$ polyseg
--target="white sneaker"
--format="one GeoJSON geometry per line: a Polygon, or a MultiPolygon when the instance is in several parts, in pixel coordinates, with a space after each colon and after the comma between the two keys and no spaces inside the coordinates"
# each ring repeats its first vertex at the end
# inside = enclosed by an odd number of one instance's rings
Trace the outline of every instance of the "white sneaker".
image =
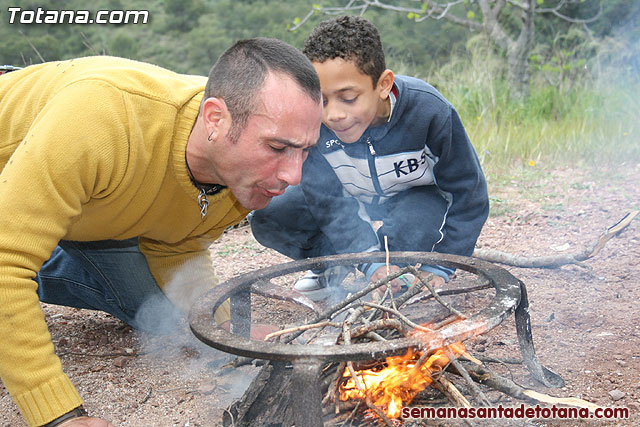
{"type": "Polygon", "coordinates": [[[308,271],[305,275],[296,282],[294,289],[313,301],[318,301],[323,300],[329,297],[331,293],[331,288],[335,288],[339,286],[350,273],[354,271],[353,267],[339,266],[335,266],[327,269],[320,273],[316,273],[312,271],[308,271]]]}
{"type": "Polygon", "coordinates": [[[319,301],[327,298],[330,293],[326,285],[326,280],[323,273],[314,273],[313,271],[309,271],[295,283],[294,289],[306,297],[313,301],[319,301]]]}

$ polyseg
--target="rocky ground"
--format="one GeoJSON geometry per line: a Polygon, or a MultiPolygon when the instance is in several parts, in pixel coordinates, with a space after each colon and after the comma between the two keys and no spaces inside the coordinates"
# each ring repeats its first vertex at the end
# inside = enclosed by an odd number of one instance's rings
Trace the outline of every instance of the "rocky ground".
{"type": "MultiPolygon", "coordinates": [[[[525,368],[520,365],[494,368],[524,386],[559,397],[577,397],[602,405],[630,408],[631,419],[608,421],[607,425],[631,426],[640,424],[640,231],[640,219],[635,219],[623,233],[611,240],[597,256],[580,266],[567,266],[554,269],[504,267],[527,285],[534,340],[540,361],[563,377],[567,385],[560,389],[546,389],[532,380],[525,368]]],[[[52,337],[65,369],[85,400],[85,407],[93,414],[110,420],[118,426],[218,426],[224,408],[241,395],[258,368],[245,366],[235,370],[222,367],[228,359],[226,355],[203,345],[193,338],[185,322],[181,330],[169,336],[147,336],[138,333],[111,316],[96,312],[43,305],[52,337]]],[[[593,244],[603,230],[617,221],[627,212],[640,209],[640,164],[605,170],[560,169],[542,172],[538,165],[507,179],[490,179],[492,212],[478,242],[478,247],[504,251],[517,255],[531,256],[571,253],[593,244]]],[[[231,230],[212,246],[213,259],[222,280],[256,269],[288,261],[285,257],[259,245],[246,226],[231,230]]],[[[506,358],[519,358],[513,315],[495,329],[477,339],[466,343],[472,355],[506,358]]],[[[0,426],[26,426],[5,389],[0,385],[0,426]]],[[[519,425],[576,425],[578,421],[532,420],[519,425]]],[[[589,421],[593,425],[602,425],[604,421],[589,421]]]]}

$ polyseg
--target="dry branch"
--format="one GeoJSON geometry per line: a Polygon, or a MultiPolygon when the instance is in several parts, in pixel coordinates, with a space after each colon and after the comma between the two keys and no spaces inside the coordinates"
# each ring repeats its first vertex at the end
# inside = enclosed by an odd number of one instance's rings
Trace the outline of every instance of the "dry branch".
{"type": "Polygon", "coordinates": [[[467,382],[476,398],[481,405],[486,407],[490,406],[490,402],[486,395],[480,389],[473,381],[470,375],[464,366],[460,362],[456,360],[455,356],[449,351],[447,351],[449,357],[452,365],[456,368],[459,373],[467,382]]]}
{"type": "MultiPolygon", "coordinates": [[[[559,398],[548,395],[532,390],[523,388],[511,380],[500,376],[489,370],[473,364],[461,362],[473,380],[517,399],[536,404],[541,403],[559,404],[587,409],[594,412],[599,406],[582,399],[574,398],[559,398]]],[[[456,366],[450,365],[448,370],[459,375],[461,375],[456,366]]]]}
{"type": "Polygon", "coordinates": [[[329,326],[338,328],[342,326],[336,322],[324,321],[326,322],[321,322],[313,324],[309,324],[283,329],[266,335],[264,339],[266,341],[272,338],[290,333],[302,331],[306,331],[311,329],[322,328],[329,326]]]}
{"type": "Polygon", "coordinates": [[[422,276],[413,266],[409,266],[408,268],[410,272],[416,276],[425,287],[427,287],[435,299],[452,313],[460,317],[465,318],[459,311],[455,309],[449,304],[441,298],[429,281],[433,275],[430,275],[426,280],[422,276]]]}
{"type": "Polygon", "coordinates": [[[454,386],[452,382],[445,378],[444,375],[440,375],[436,378],[435,378],[431,386],[435,388],[441,392],[452,404],[458,407],[470,408],[471,406],[469,402],[461,392],[454,386]]]}
{"type": "Polygon", "coordinates": [[[640,212],[640,211],[632,211],[624,216],[622,219],[612,226],[606,229],[592,246],[580,251],[570,254],[551,256],[530,257],[514,255],[509,253],[488,249],[476,249],[473,254],[474,257],[488,261],[517,267],[528,268],[556,268],[564,265],[573,264],[577,264],[597,255],[604,246],[610,239],[623,231],[640,212]]]}

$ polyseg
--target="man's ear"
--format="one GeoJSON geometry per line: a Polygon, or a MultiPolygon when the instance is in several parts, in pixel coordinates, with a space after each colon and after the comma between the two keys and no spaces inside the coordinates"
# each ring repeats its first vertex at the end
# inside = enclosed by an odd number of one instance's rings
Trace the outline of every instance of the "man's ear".
{"type": "Polygon", "coordinates": [[[379,93],[380,98],[384,100],[386,99],[393,86],[394,78],[394,74],[390,69],[386,69],[381,75],[379,79],[377,84],[376,89],[379,93]]]}
{"type": "Polygon", "coordinates": [[[222,98],[211,97],[203,100],[202,113],[203,123],[209,140],[215,140],[227,135],[231,125],[231,116],[226,104],[222,98]]]}

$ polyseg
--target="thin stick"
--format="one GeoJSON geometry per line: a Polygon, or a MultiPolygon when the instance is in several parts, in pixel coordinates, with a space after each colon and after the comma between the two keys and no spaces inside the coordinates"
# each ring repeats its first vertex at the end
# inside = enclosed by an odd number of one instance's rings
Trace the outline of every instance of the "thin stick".
{"type": "Polygon", "coordinates": [[[150,386],[145,396],[141,401],[140,403],[143,404],[147,402],[147,401],[150,397],[152,393],[152,387],[150,386]]]}
{"type": "Polygon", "coordinates": [[[366,395],[366,390],[360,378],[357,374],[353,365],[353,362],[349,361],[346,364],[350,374],[353,379],[357,389],[366,395]]]}
{"type": "Polygon", "coordinates": [[[25,38],[30,46],[38,56],[42,63],[46,62],[38,50],[32,43],[25,33],[20,30],[18,32],[25,37],[25,38]]]}
{"type": "Polygon", "coordinates": [[[409,326],[420,331],[433,334],[435,331],[432,329],[416,324],[401,313],[398,310],[388,307],[377,304],[367,302],[363,302],[363,306],[369,307],[388,312],[393,314],[409,326]]]}
{"type": "Polygon", "coordinates": [[[345,421],[343,424],[344,426],[348,421],[350,426],[351,425],[354,417],[361,404],[361,401],[358,401],[355,407],[349,416],[345,421]]]}
{"type": "Polygon", "coordinates": [[[383,421],[388,427],[394,427],[394,425],[384,413],[377,407],[372,403],[369,397],[366,397],[365,402],[369,408],[375,412],[383,421]]]}
{"type": "Polygon", "coordinates": [[[388,242],[388,239],[386,235],[384,237],[384,241],[386,257],[386,269],[387,277],[390,273],[389,256],[388,242]]]}
{"type": "Polygon", "coordinates": [[[482,406],[487,407],[491,406],[489,399],[475,383],[470,376],[468,372],[465,368],[455,357],[450,351],[446,350],[447,355],[450,359],[450,363],[454,366],[469,385],[474,395],[482,406]]]}
{"type": "Polygon", "coordinates": [[[445,395],[449,401],[458,407],[470,408],[472,406],[467,399],[460,392],[453,384],[452,382],[444,377],[444,375],[439,375],[433,380],[432,386],[437,389],[445,395]]]}
{"type": "MultiPolygon", "coordinates": [[[[418,283],[410,287],[409,290],[397,298],[396,300],[398,307],[402,307],[406,303],[413,297],[421,292],[424,287],[424,283],[420,280],[418,283]]],[[[426,279],[427,281],[431,280],[434,276],[433,274],[429,274],[426,279]]]]}
{"type": "Polygon", "coordinates": [[[523,364],[523,360],[519,359],[515,359],[509,358],[505,359],[501,358],[496,358],[488,356],[480,356],[476,358],[482,362],[489,363],[511,364],[523,364]]]}
{"type": "Polygon", "coordinates": [[[404,326],[402,322],[396,319],[379,319],[367,324],[359,326],[355,328],[350,331],[351,338],[357,338],[373,331],[381,329],[394,329],[398,331],[402,336],[407,336],[408,332],[404,326]]]}
{"type": "Polygon", "coordinates": [[[330,386],[327,393],[323,399],[322,404],[324,405],[329,402],[334,400],[336,394],[346,366],[346,362],[341,362],[338,367],[335,374],[334,379],[332,379],[331,383],[334,386],[330,386]]]}
{"type": "MultiPolygon", "coordinates": [[[[525,389],[509,379],[502,377],[481,367],[468,363],[464,363],[465,367],[473,380],[481,384],[485,385],[508,395],[514,398],[531,402],[534,400],[524,394],[525,389]]],[[[448,368],[455,374],[462,375],[456,366],[452,365],[448,368]]]]}
{"type": "Polygon", "coordinates": [[[412,369],[413,371],[409,376],[409,377],[413,377],[413,375],[421,374],[421,369],[428,359],[433,353],[432,351],[428,352],[424,350],[423,351],[420,357],[413,367],[412,369]]]}
{"type": "MultiPolygon", "coordinates": [[[[386,258],[386,271],[388,277],[390,274],[389,253],[388,243],[388,239],[386,235],[384,237],[385,248],[386,258]]],[[[393,294],[393,292],[390,286],[387,286],[386,292],[385,293],[385,297],[388,293],[391,303],[392,307],[395,309],[397,309],[393,294]]]]}
{"type": "MultiPolygon", "coordinates": [[[[393,425],[389,419],[374,405],[366,394],[366,389],[362,383],[360,378],[356,373],[352,362],[349,360],[346,364],[350,374],[354,381],[356,386],[365,396],[365,401],[368,407],[376,413],[389,427],[393,427],[393,425]]],[[[365,310],[365,306],[359,306],[354,312],[348,316],[343,325],[343,336],[345,344],[349,345],[351,342],[350,329],[354,321],[363,314],[365,310]]]]}
{"type": "MultiPolygon", "coordinates": [[[[473,292],[487,289],[491,289],[494,287],[490,284],[486,283],[486,284],[456,289],[436,290],[439,296],[445,296],[461,294],[473,292]]],[[[422,302],[429,299],[434,298],[432,295],[423,294],[407,303],[413,304],[418,302],[422,302]]],[[[427,278],[424,280],[428,281],[431,279],[427,278]]],[[[410,289],[412,289],[417,285],[415,285],[410,289]]],[[[422,285],[422,283],[419,284],[422,285]]]]}
{"type": "Polygon", "coordinates": [[[377,333],[375,332],[369,332],[364,336],[374,341],[383,342],[388,340],[386,339],[377,333]]]}
{"type": "Polygon", "coordinates": [[[455,315],[450,315],[448,316],[442,320],[436,323],[431,324],[432,328],[437,330],[443,328],[443,327],[448,325],[457,321],[464,320],[464,319],[459,317],[455,315]]]}
{"type": "Polygon", "coordinates": [[[323,328],[329,326],[339,328],[342,326],[336,322],[325,321],[313,324],[308,324],[296,327],[287,328],[279,331],[276,331],[265,336],[264,341],[266,341],[272,338],[291,333],[300,331],[304,331],[317,328],[323,328]]]}
{"type": "Polygon", "coordinates": [[[436,300],[445,307],[451,312],[465,319],[466,319],[466,316],[463,316],[463,314],[454,308],[440,297],[433,286],[428,282],[424,280],[421,275],[416,268],[412,266],[408,266],[409,271],[415,275],[429,290],[436,300]]]}
{"type": "Polygon", "coordinates": [[[92,353],[70,352],[64,352],[56,354],[59,357],[68,356],[70,355],[75,356],[96,357],[105,358],[125,356],[126,357],[136,357],[148,354],[148,352],[138,352],[128,353],[124,352],[124,353],[119,352],[113,353],[108,353],[98,354],[92,353]]]}

